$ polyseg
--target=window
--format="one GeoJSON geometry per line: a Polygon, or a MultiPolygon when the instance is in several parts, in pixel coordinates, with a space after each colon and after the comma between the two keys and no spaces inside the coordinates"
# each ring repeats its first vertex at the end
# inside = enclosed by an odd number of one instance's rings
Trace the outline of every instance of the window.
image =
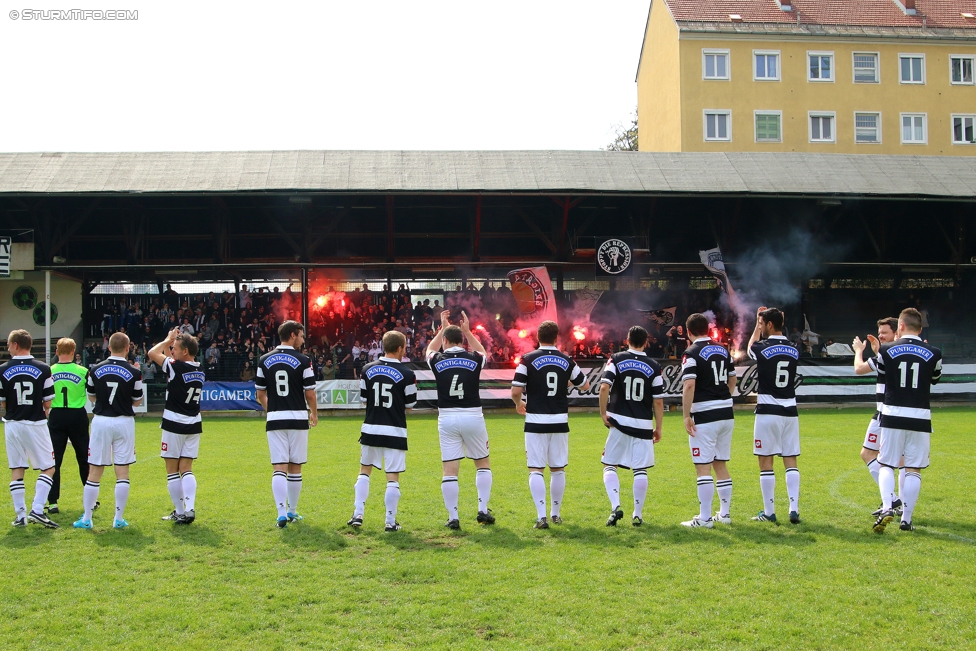
{"type": "Polygon", "coordinates": [[[952,140],[953,144],[976,144],[976,134],[974,134],[974,123],[976,123],[976,115],[952,115],[953,131],[952,140]]]}
{"type": "Polygon", "coordinates": [[[729,57],[730,55],[728,50],[703,50],[703,78],[714,80],[726,80],[730,79],[729,70],[729,57]]]}
{"type": "Polygon", "coordinates": [[[881,113],[855,113],[855,143],[881,143],[881,113]]]}
{"type": "Polygon", "coordinates": [[[826,53],[808,52],[809,71],[808,76],[808,81],[834,81],[833,64],[833,53],[826,53]]]}
{"type": "Polygon", "coordinates": [[[707,141],[731,141],[731,112],[728,110],[705,109],[704,114],[704,139],[707,141]]]}
{"type": "Polygon", "coordinates": [[[779,52],[772,52],[754,51],[755,66],[754,67],[755,75],[754,80],[780,80],[780,75],[778,62],[779,60],[779,52]]]}
{"type": "Polygon", "coordinates": [[[782,142],[781,124],[782,116],[782,111],[755,111],[755,138],[756,142],[782,142]]]}
{"type": "Polygon", "coordinates": [[[959,84],[974,85],[974,80],[973,70],[974,64],[974,57],[970,56],[950,56],[951,84],[959,84]]]}
{"type": "Polygon", "coordinates": [[[924,55],[920,54],[899,54],[900,68],[900,77],[901,83],[924,84],[924,55]]]}
{"type": "Polygon", "coordinates": [[[854,53],[853,57],[854,65],[854,70],[853,79],[854,83],[878,83],[880,79],[879,74],[879,57],[877,53],[854,53]]]}
{"type": "Polygon", "coordinates": [[[902,135],[901,140],[902,144],[924,144],[927,142],[926,123],[926,114],[901,114],[901,125],[902,135]]]}
{"type": "Polygon", "coordinates": [[[835,142],[835,112],[812,112],[809,114],[810,126],[810,131],[809,138],[811,142],[835,142]]]}

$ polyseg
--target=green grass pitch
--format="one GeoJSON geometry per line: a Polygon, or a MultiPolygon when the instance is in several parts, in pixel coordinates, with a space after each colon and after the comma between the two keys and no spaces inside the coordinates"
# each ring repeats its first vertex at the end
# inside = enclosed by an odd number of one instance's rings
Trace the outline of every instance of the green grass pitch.
{"type": "MultiPolygon", "coordinates": [[[[170,511],[156,419],[139,419],[127,531],[110,530],[114,475],[107,470],[93,532],[71,529],[81,511],[81,490],[69,451],[65,463],[59,530],[10,528],[0,533],[0,649],[270,649],[445,648],[468,649],[786,649],[975,648],[976,508],[972,410],[942,407],[935,410],[931,468],[925,471],[914,533],[873,534],[870,515],[880,498],[858,455],[870,411],[863,409],[801,411],[801,526],[749,522],[760,506],[757,465],[751,452],[753,415],[738,411],[733,453],[733,526],[689,531],[678,524],[698,511],[694,473],[679,413],[668,412],[650,487],[643,528],[629,526],[630,476],[621,471],[626,526],[604,527],[608,510],[599,461],[606,432],[596,414],[571,414],[571,450],[562,526],[534,531],[534,509],[528,493],[520,419],[508,414],[488,415],[494,478],[492,508],[499,522],[492,528],[475,524],[474,466],[465,461],[460,474],[462,531],[446,531],[435,415],[411,415],[408,471],[401,477],[400,533],[382,532],[384,477],[375,473],[364,529],[355,533],[343,525],[351,513],[358,462],[358,417],[324,418],[312,433],[300,509],[306,521],[278,531],[270,491],[270,468],[262,421],[255,419],[206,419],[201,455],[194,469],[199,481],[196,524],[178,529],[158,519],[170,511]]],[[[782,465],[777,461],[777,504],[785,521],[786,499],[782,465]]],[[[36,473],[28,472],[28,504],[36,473]]]]}

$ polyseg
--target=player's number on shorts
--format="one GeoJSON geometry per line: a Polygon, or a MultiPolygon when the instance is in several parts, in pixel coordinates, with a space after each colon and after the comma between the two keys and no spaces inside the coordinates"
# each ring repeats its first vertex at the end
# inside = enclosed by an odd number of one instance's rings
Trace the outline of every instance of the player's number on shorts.
{"type": "Polygon", "coordinates": [[[728,371],[724,360],[716,362],[715,360],[711,364],[716,385],[727,384],[728,380],[728,371]]]}
{"type": "Polygon", "coordinates": [[[463,400],[464,396],[464,389],[463,384],[459,384],[460,375],[453,376],[451,387],[450,386],[449,395],[463,400]]]}
{"type": "Polygon", "coordinates": [[[202,396],[202,388],[190,388],[185,403],[189,404],[192,402],[196,402],[199,406],[202,396]]]}
{"type": "Polygon", "coordinates": [[[546,383],[549,389],[547,395],[548,397],[552,397],[556,395],[558,390],[558,375],[554,372],[548,372],[546,376],[546,383]]]}
{"type": "Polygon", "coordinates": [[[918,388],[918,381],[920,366],[919,362],[912,363],[909,367],[908,363],[903,361],[899,364],[900,376],[900,385],[903,389],[907,386],[908,374],[910,372],[912,376],[911,384],[911,388],[916,389],[918,388]]]}
{"type": "Polygon", "coordinates": [[[626,400],[632,400],[638,402],[644,401],[644,379],[639,377],[634,378],[629,376],[624,378],[625,388],[625,396],[626,400]]]}
{"type": "Polygon", "coordinates": [[[391,386],[387,384],[377,383],[373,385],[374,391],[374,406],[378,407],[387,408],[392,407],[393,399],[391,392],[391,386]]]}
{"type": "Polygon", "coordinates": [[[15,383],[14,386],[17,397],[17,403],[22,406],[33,405],[33,401],[31,397],[33,393],[34,388],[33,384],[27,383],[15,383]]]}
{"type": "Polygon", "coordinates": [[[789,384],[789,362],[784,360],[777,363],[776,371],[775,384],[776,388],[786,388],[789,384]]]}
{"type": "Polygon", "coordinates": [[[109,403],[113,403],[119,384],[118,382],[106,382],[106,386],[110,388],[110,394],[108,400],[109,403]]]}
{"type": "Polygon", "coordinates": [[[280,370],[275,373],[275,383],[278,396],[285,397],[289,395],[289,380],[287,372],[283,370],[280,370]]]}

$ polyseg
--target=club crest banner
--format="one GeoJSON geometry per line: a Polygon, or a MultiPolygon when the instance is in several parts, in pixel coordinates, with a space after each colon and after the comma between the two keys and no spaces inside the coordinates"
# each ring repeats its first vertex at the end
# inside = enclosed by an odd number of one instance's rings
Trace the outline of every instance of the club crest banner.
{"type": "Polygon", "coordinates": [[[545,320],[557,321],[557,314],[554,294],[550,278],[545,266],[513,270],[507,274],[511,289],[522,318],[527,319],[536,324],[545,320]]]}

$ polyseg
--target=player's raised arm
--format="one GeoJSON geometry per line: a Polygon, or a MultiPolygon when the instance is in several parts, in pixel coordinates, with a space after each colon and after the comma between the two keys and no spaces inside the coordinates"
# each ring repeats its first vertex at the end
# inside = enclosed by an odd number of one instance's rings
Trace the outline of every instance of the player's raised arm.
{"type": "Polygon", "coordinates": [[[761,339],[762,335],[762,328],[763,320],[760,314],[767,309],[765,306],[760,306],[757,310],[757,317],[756,326],[747,345],[748,354],[750,358],[755,359],[755,355],[752,351],[752,348],[755,343],[761,339]]]}
{"type": "Polygon", "coordinates": [[[169,351],[179,333],[179,329],[175,329],[170,330],[165,339],[151,348],[147,354],[152,361],[162,368],[169,351]]]}
{"type": "Polygon", "coordinates": [[[856,375],[862,375],[873,372],[876,370],[868,361],[865,361],[863,355],[866,348],[866,343],[856,336],[852,343],[852,347],[855,353],[854,362],[854,371],[856,375]]]}
{"type": "Polygon", "coordinates": [[[480,340],[474,335],[470,329],[470,322],[465,312],[461,311],[461,320],[459,324],[466,340],[472,351],[485,355],[486,351],[480,340]]]}
{"type": "Polygon", "coordinates": [[[440,313],[441,327],[436,333],[434,337],[428,345],[426,353],[426,358],[440,350],[441,350],[443,342],[443,335],[444,329],[450,325],[449,318],[450,313],[449,310],[445,310],[440,313]]]}

